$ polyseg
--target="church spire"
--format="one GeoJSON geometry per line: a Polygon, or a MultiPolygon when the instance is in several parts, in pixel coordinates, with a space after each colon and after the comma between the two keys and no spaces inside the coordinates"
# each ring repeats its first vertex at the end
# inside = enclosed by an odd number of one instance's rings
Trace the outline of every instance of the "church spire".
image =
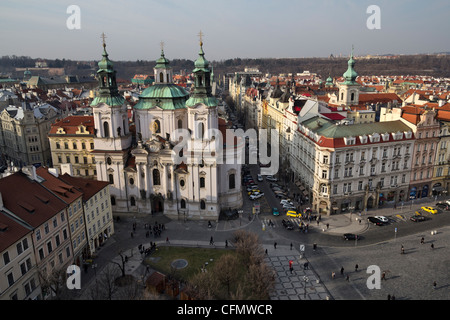
{"type": "Polygon", "coordinates": [[[122,96],[119,93],[116,81],[116,72],[113,67],[113,64],[109,58],[106,49],[106,43],[105,39],[106,37],[103,32],[101,36],[102,40],[103,51],[101,60],[98,64],[97,76],[99,88],[97,96],[91,104],[91,105],[95,105],[101,102],[107,103],[109,106],[116,105],[121,105],[124,100],[122,96]]]}
{"type": "Polygon", "coordinates": [[[200,30],[199,36],[200,42],[200,48],[197,59],[194,64],[194,69],[193,71],[195,80],[193,92],[190,98],[186,103],[187,106],[192,106],[198,103],[203,103],[208,106],[217,106],[218,103],[216,98],[212,95],[211,78],[211,69],[209,65],[209,61],[205,58],[205,54],[203,50],[203,34],[200,30]]]}
{"type": "Polygon", "coordinates": [[[343,74],[343,76],[345,80],[344,84],[354,84],[356,83],[356,79],[358,75],[356,71],[354,70],[355,60],[352,58],[354,57],[353,52],[354,50],[352,45],[352,49],[350,58],[348,61],[348,67],[347,71],[343,74]]]}

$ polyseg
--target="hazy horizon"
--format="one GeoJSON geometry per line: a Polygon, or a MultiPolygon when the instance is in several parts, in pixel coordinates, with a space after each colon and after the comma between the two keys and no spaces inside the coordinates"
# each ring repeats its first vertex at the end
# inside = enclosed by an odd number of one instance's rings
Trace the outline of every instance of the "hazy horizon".
{"type": "Polygon", "coordinates": [[[163,41],[165,54],[168,59],[182,59],[195,60],[199,50],[199,30],[203,33],[205,57],[212,62],[236,58],[247,59],[282,58],[325,58],[330,55],[348,57],[353,45],[355,56],[392,54],[396,55],[429,54],[450,51],[450,20],[446,17],[450,10],[450,2],[446,0],[419,1],[415,0],[377,1],[324,0],[320,1],[272,0],[229,0],[225,1],[189,0],[168,0],[162,1],[146,0],[125,1],[121,0],[69,1],[65,0],[21,1],[3,0],[0,5],[0,40],[3,45],[0,56],[12,55],[46,59],[63,59],[83,61],[96,61],[101,58],[102,48],[101,32],[105,33],[108,54],[113,61],[157,60],[161,51],[159,42],[163,41]],[[365,12],[370,5],[377,5],[380,9],[380,29],[369,29],[366,24],[372,13],[365,12]],[[71,4],[80,8],[80,29],[69,29],[66,24],[71,14],[66,11],[71,4]]]}

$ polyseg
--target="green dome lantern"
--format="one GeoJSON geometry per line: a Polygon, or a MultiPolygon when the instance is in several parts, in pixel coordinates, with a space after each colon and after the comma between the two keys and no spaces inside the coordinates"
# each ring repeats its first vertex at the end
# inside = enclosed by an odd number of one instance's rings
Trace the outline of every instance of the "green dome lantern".
{"type": "Polygon", "coordinates": [[[356,83],[356,79],[358,75],[356,71],[354,69],[355,61],[353,58],[353,47],[352,50],[350,58],[348,61],[348,67],[347,71],[343,74],[343,76],[345,80],[344,84],[354,84],[356,83]]]}

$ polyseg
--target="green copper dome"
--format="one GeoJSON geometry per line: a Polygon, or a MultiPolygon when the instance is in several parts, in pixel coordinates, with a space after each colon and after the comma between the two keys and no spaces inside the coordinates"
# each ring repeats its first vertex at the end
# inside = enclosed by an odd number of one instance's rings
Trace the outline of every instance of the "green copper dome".
{"type": "Polygon", "coordinates": [[[195,67],[193,71],[194,72],[202,70],[200,71],[210,72],[209,65],[209,61],[204,57],[204,53],[202,45],[204,43],[200,43],[200,47],[199,56],[195,62],[194,65],[195,67]]]}
{"type": "Polygon", "coordinates": [[[137,109],[150,109],[155,107],[159,107],[166,110],[171,110],[185,108],[185,101],[189,98],[189,93],[183,88],[174,84],[168,83],[163,84],[155,84],[147,88],[143,91],[139,97],[139,101],[134,108],[137,109]]]}
{"type": "Polygon", "coordinates": [[[103,58],[102,59],[98,64],[99,69],[98,72],[104,71],[111,72],[113,71],[113,65],[111,61],[109,60],[108,55],[106,51],[106,46],[104,43],[103,47],[104,47],[103,55],[102,53],[103,58]]]}
{"type": "Polygon", "coordinates": [[[169,60],[166,58],[165,57],[164,52],[165,51],[161,50],[161,57],[155,62],[157,63],[155,67],[155,68],[159,69],[162,68],[167,69],[165,68],[170,68],[169,64],[169,60]]]}
{"type": "Polygon", "coordinates": [[[348,61],[348,67],[347,71],[343,74],[343,76],[345,80],[344,84],[354,84],[357,82],[355,81],[358,75],[356,71],[354,69],[355,61],[353,58],[353,48],[352,51],[350,59],[348,61]]]}

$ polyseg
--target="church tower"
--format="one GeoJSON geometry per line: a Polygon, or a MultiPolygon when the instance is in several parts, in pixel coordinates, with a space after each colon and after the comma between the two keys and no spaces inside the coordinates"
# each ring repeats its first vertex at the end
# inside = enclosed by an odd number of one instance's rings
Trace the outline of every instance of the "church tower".
{"type": "Polygon", "coordinates": [[[102,33],[103,43],[103,52],[101,61],[98,64],[97,78],[98,82],[98,89],[95,97],[91,104],[94,120],[95,129],[94,146],[94,153],[96,162],[97,178],[102,181],[109,181],[111,184],[111,195],[119,197],[123,190],[122,186],[123,180],[122,174],[124,166],[127,162],[132,142],[132,136],[129,130],[129,124],[126,104],[124,99],[119,93],[116,80],[116,72],[113,67],[113,63],[109,59],[108,54],[106,50],[105,35],[102,33]]]}
{"type": "Polygon", "coordinates": [[[209,62],[204,56],[202,37],[202,33],[200,31],[200,48],[199,55],[194,64],[194,68],[193,72],[195,81],[193,91],[186,103],[187,108],[188,106],[188,125],[192,132],[193,139],[210,139],[208,131],[210,129],[218,129],[218,109],[217,111],[218,101],[212,94],[211,79],[211,70],[209,66],[209,62]]]}
{"type": "Polygon", "coordinates": [[[354,68],[355,62],[353,58],[353,47],[350,58],[348,61],[348,67],[347,71],[343,75],[345,81],[339,84],[339,90],[338,103],[346,106],[357,105],[359,102],[359,96],[360,84],[355,81],[358,75],[354,68]]]}

